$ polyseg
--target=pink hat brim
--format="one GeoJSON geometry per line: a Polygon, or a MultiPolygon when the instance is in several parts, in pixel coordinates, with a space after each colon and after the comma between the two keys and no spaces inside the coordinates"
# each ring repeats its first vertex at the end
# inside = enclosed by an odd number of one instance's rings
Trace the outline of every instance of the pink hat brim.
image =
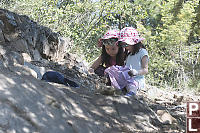
{"type": "Polygon", "coordinates": [[[132,38],[128,37],[126,38],[122,38],[117,41],[121,42],[119,41],[124,42],[130,45],[134,45],[144,40],[145,39],[140,37],[138,38],[132,38]]]}

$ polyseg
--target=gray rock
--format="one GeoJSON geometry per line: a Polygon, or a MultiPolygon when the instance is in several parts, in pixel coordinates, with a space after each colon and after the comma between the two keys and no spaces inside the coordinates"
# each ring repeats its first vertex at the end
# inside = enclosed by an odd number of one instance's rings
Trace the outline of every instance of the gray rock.
{"type": "Polygon", "coordinates": [[[44,67],[40,67],[33,65],[32,64],[28,62],[24,62],[24,65],[29,68],[33,70],[37,73],[37,77],[38,79],[42,79],[42,75],[46,72],[46,69],[44,67]]]}
{"type": "Polygon", "coordinates": [[[36,61],[40,61],[42,58],[38,50],[37,49],[33,49],[32,51],[33,55],[33,60],[36,61]]]}
{"type": "Polygon", "coordinates": [[[18,52],[29,53],[29,50],[26,40],[22,39],[20,39],[15,41],[9,42],[11,43],[7,45],[11,45],[11,46],[13,49],[14,50],[18,52]]]}
{"type": "Polygon", "coordinates": [[[23,65],[24,64],[24,60],[21,54],[18,53],[14,51],[6,51],[6,53],[4,53],[3,51],[1,52],[5,54],[2,54],[3,62],[6,66],[12,66],[18,64],[19,64],[23,65]]]}
{"type": "Polygon", "coordinates": [[[13,42],[16,43],[14,42],[20,39],[19,37],[19,34],[15,32],[10,32],[12,33],[4,33],[5,40],[7,40],[9,42],[13,42]]]}
{"type": "Polygon", "coordinates": [[[0,27],[0,45],[5,44],[5,41],[3,33],[0,27]]]}
{"type": "Polygon", "coordinates": [[[0,20],[0,29],[3,29],[4,28],[4,24],[2,20],[0,20]]]}
{"type": "Polygon", "coordinates": [[[26,53],[22,53],[22,54],[24,61],[29,62],[33,61],[32,60],[31,56],[30,55],[26,53]]]}

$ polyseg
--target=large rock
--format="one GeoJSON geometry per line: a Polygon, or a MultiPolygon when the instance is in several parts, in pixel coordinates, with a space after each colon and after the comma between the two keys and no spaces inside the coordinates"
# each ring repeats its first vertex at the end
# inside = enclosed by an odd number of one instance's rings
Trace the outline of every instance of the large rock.
{"type": "Polygon", "coordinates": [[[13,71],[6,68],[1,68],[0,71],[0,118],[0,132],[16,132],[25,133],[30,132],[53,133],[60,133],[73,132],[86,133],[91,132],[95,133],[110,132],[116,133],[117,132],[125,132],[146,131],[151,132],[158,131],[158,127],[154,127],[157,125],[152,125],[151,121],[155,121],[156,117],[148,106],[138,100],[133,98],[117,97],[106,97],[102,95],[96,95],[90,92],[85,88],[76,89],[56,84],[50,84],[46,82],[38,80],[31,76],[21,73],[17,73],[17,71],[13,71]]]}
{"type": "Polygon", "coordinates": [[[43,58],[54,61],[58,61],[64,59],[65,54],[71,49],[72,43],[71,39],[67,37],[61,37],[56,33],[52,31],[49,28],[38,25],[37,24],[37,23],[29,19],[27,16],[23,15],[19,15],[17,14],[4,9],[0,9],[0,45],[3,45],[7,47],[11,47],[13,52],[14,51],[22,53],[27,53],[34,57],[34,51],[38,51],[40,55],[43,58]]]}

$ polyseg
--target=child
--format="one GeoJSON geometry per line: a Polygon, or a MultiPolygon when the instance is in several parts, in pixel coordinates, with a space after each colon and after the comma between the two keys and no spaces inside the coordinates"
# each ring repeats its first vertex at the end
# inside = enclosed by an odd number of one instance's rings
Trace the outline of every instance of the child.
{"type": "MultiPolygon", "coordinates": [[[[128,54],[125,62],[125,66],[129,67],[130,69],[131,70],[127,73],[131,76],[134,76],[135,80],[138,81],[139,85],[139,89],[143,89],[145,86],[145,80],[144,75],[148,73],[148,53],[144,46],[141,42],[144,39],[140,37],[138,32],[137,31],[137,30],[132,27],[125,27],[120,31],[119,44],[120,45],[128,51],[128,54]]],[[[130,92],[134,91],[134,87],[130,86],[127,86],[127,91],[130,92]]]]}
{"type": "Polygon", "coordinates": [[[89,70],[89,72],[93,72],[100,76],[104,76],[104,70],[109,67],[113,65],[117,65],[122,66],[124,62],[123,50],[122,47],[118,46],[117,43],[119,35],[119,31],[117,30],[110,30],[106,32],[106,33],[103,37],[99,39],[98,46],[101,47],[102,47],[102,52],[100,56],[98,58],[92,65],[89,70]]]}

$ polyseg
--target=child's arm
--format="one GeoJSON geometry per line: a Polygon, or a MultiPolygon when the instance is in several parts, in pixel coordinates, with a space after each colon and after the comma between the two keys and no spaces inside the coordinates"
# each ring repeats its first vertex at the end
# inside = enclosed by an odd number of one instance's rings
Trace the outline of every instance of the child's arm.
{"type": "Polygon", "coordinates": [[[144,56],[143,56],[141,61],[142,69],[138,71],[138,75],[144,75],[148,73],[148,56],[146,55],[144,56]]]}
{"type": "Polygon", "coordinates": [[[148,73],[148,55],[147,57],[146,55],[142,57],[141,64],[142,69],[138,70],[138,71],[134,69],[130,68],[131,70],[127,73],[131,76],[144,75],[148,73]]]}
{"type": "Polygon", "coordinates": [[[101,57],[100,55],[97,59],[96,61],[95,59],[95,61],[91,66],[89,70],[91,72],[97,69],[101,63],[102,62],[101,57]]]}

